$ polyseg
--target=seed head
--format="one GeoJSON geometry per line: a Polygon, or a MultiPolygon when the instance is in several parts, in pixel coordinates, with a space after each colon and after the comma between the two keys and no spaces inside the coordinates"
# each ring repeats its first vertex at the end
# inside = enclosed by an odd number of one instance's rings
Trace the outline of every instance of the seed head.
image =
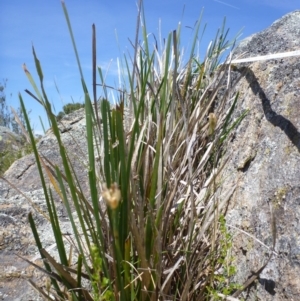
{"type": "Polygon", "coordinates": [[[209,127],[208,134],[211,135],[213,134],[217,125],[217,118],[215,114],[214,113],[210,113],[208,117],[209,121],[209,127]]]}
{"type": "Polygon", "coordinates": [[[121,192],[116,183],[113,183],[109,189],[107,187],[105,183],[103,188],[102,195],[102,196],[108,206],[113,210],[117,208],[121,199],[121,192]]]}

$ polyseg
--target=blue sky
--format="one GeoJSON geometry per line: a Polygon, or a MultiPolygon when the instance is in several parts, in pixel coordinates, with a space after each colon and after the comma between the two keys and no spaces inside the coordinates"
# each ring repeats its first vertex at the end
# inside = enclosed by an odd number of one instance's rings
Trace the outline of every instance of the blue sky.
{"type": "MultiPolygon", "coordinates": [[[[42,65],[44,77],[44,82],[49,99],[54,104],[57,114],[61,109],[63,105],[72,101],[83,102],[83,96],[77,64],[62,7],[60,0],[1,0],[0,5],[1,16],[0,21],[0,80],[7,79],[7,86],[6,90],[7,104],[15,107],[19,106],[18,92],[20,92],[30,113],[32,123],[37,133],[41,132],[39,117],[46,118],[39,104],[24,92],[25,88],[33,91],[21,67],[24,62],[38,84],[31,47],[34,45],[36,53],[42,65]],[[60,94],[56,90],[55,81],[58,87],[60,94]]],[[[147,29],[157,37],[160,22],[163,36],[167,37],[168,33],[177,28],[178,22],[182,23],[182,41],[187,44],[192,39],[192,30],[188,27],[193,27],[201,12],[204,7],[202,27],[207,23],[207,27],[202,43],[202,47],[206,48],[209,42],[214,36],[217,30],[221,26],[224,16],[227,20],[227,25],[230,29],[230,38],[243,28],[241,39],[266,28],[285,14],[300,8],[300,0],[144,0],[147,29]]],[[[84,75],[90,92],[92,92],[91,77],[91,32],[92,24],[96,24],[97,38],[97,65],[102,67],[107,73],[108,84],[118,86],[118,79],[116,69],[118,57],[123,57],[124,53],[133,53],[129,40],[134,41],[137,13],[137,0],[65,0],[76,41],[84,75]]],[[[98,95],[102,94],[99,87],[98,95]]]]}

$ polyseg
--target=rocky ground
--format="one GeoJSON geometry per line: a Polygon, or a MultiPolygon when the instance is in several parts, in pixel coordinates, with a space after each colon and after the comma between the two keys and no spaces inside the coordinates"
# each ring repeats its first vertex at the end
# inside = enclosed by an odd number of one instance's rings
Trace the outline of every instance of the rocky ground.
{"type": "MultiPolygon", "coordinates": [[[[25,197],[18,195],[6,199],[0,198],[0,293],[0,299],[7,300],[41,300],[36,292],[31,287],[27,280],[30,279],[36,282],[45,285],[45,280],[42,274],[24,261],[19,255],[28,259],[40,265],[42,265],[28,221],[28,213],[32,212],[44,247],[50,251],[55,252],[53,235],[51,225],[43,215],[35,210],[25,197]]],[[[43,193],[41,189],[25,194],[43,213],[47,214],[43,193]]],[[[63,233],[71,232],[71,228],[68,219],[65,214],[65,210],[61,204],[57,204],[59,218],[61,223],[63,233]]]]}

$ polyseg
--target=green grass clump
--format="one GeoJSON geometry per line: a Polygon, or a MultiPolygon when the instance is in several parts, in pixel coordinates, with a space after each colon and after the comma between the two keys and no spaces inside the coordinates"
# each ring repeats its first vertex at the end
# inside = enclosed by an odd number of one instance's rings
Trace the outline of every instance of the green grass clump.
{"type": "MultiPolygon", "coordinates": [[[[28,154],[32,153],[32,148],[31,144],[24,142],[24,145],[20,146],[18,150],[16,150],[12,149],[11,141],[8,141],[0,153],[0,176],[4,174],[15,161],[19,159],[28,154]]],[[[0,139],[1,141],[1,137],[0,135],[0,139]]]]}
{"type": "Polygon", "coordinates": [[[63,111],[60,111],[57,115],[57,121],[59,121],[66,115],[71,113],[84,107],[84,104],[80,103],[69,103],[63,106],[63,111]]]}
{"type": "Polygon", "coordinates": [[[45,298],[59,300],[210,300],[221,297],[218,293],[230,295],[235,286],[229,283],[234,271],[228,260],[229,238],[222,216],[235,188],[222,186],[222,170],[227,162],[226,151],[231,130],[242,120],[244,114],[232,122],[232,114],[237,101],[237,95],[232,95],[231,90],[234,85],[226,82],[230,72],[230,64],[220,64],[221,56],[231,45],[226,41],[227,35],[224,25],[208,48],[207,54],[203,60],[194,55],[201,21],[201,16],[194,29],[195,35],[188,60],[184,65],[180,44],[180,27],[168,36],[161,52],[155,46],[153,50],[149,44],[142,5],[140,11],[143,20],[141,29],[143,42],[138,45],[139,25],[132,61],[125,57],[121,72],[128,81],[124,83],[124,90],[120,92],[120,101],[115,107],[110,104],[108,90],[100,68],[96,68],[96,52],[95,29],[93,25],[93,97],[87,90],[65,4],[62,1],[80,72],[82,86],[85,97],[86,131],[88,150],[87,176],[89,180],[90,191],[83,193],[61,139],[56,118],[44,89],[42,68],[34,50],[33,54],[40,82],[41,92],[24,65],[24,69],[35,91],[35,97],[45,108],[60,150],[63,167],[46,165],[38,152],[21,95],[20,99],[40,174],[52,227],[57,246],[59,260],[55,260],[43,247],[31,213],[29,219],[37,245],[44,262],[44,271],[52,279],[48,289],[37,288],[45,298]],[[72,239],[65,240],[61,230],[52,194],[46,185],[45,174],[49,177],[53,187],[61,198],[67,210],[73,230],[72,239]],[[96,77],[98,71],[104,97],[98,105],[96,90],[96,77]]]}

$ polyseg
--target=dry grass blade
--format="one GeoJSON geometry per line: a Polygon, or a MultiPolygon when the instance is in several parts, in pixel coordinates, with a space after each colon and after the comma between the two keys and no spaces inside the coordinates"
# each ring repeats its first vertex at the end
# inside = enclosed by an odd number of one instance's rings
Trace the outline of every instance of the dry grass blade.
{"type": "Polygon", "coordinates": [[[72,289],[80,289],[82,292],[84,296],[85,300],[92,301],[93,301],[93,298],[91,296],[85,289],[77,287],[77,280],[76,280],[72,277],[71,277],[70,273],[65,270],[64,266],[56,262],[56,260],[44,249],[42,249],[41,252],[45,257],[48,261],[56,270],[61,276],[63,282],[68,284],[69,287],[67,288],[72,289]]]}
{"type": "Polygon", "coordinates": [[[182,255],[177,261],[173,267],[166,270],[165,269],[163,273],[167,275],[167,276],[161,288],[162,292],[163,291],[165,287],[168,283],[170,279],[173,275],[173,274],[180,265],[181,263],[184,259],[184,258],[182,255]]]}
{"type": "Polygon", "coordinates": [[[62,281],[61,277],[57,274],[53,272],[49,272],[43,268],[31,261],[20,255],[16,254],[15,255],[19,257],[20,257],[20,258],[36,268],[38,270],[52,278],[58,281],[58,282],[62,282],[62,281]]]}
{"type": "Polygon", "coordinates": [[[29,283],[34,289],[36,291],[40,294],[46,299],[44,300],[49,300],[53,301],[53,300],[52,296],[44,292],[43,289],[42,289],[35,284],[32,280],[29,279],[28,281],[29,283]]]}
{"type": "Polygon", "coordinates": [[[280,255],[273,249],[273,245],[272,247],[269,247],[260,240],[254,236],[247,232],[239,228],[227,223],[227,226],[236,230],[251,238],[268,250],[273,252],[273,254],[277,256],[280,255]]]}
{"type": "Polygon", "coordinates": [[[224,295],[225,294],[218,293],[218,296],[222,298],[222,300],[227,301],[239,301],[241,300],[233,297],[224,295]]]}
{"type": "Polygon", "coordinates": [[[11,109],[14,115],[14,117],[22,132],[22,133],[26,139],[27,143],[30,143],[30,138],[28,134],[23,125],[23,124],[20,119],[17,113],[14,109],[14,108],[11,107],[11,109]]]}

